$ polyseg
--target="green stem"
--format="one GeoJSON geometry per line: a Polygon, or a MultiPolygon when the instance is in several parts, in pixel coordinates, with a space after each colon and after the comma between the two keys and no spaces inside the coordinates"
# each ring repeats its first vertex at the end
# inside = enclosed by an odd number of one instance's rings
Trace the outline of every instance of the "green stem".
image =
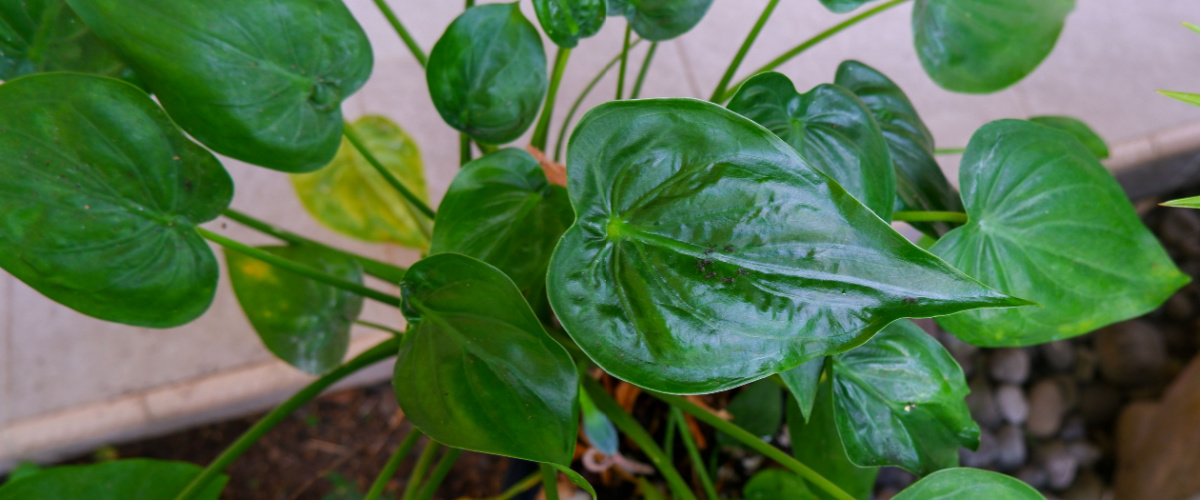
{"type": "Polygon", "coordinates": [[[656,53],[658,46],[658,42],[653,42],[649,48],[631,94],[631,99],[638,99],[640,95],[650,67],[656,53]]]}
{"type": "Polygon", "coordinates": [[[448,475],[462,453],[463,450],[455,448],[449,448],[447,452],[441,457],[417,497],[417,500],[431,500],[438,489],[448,475]]]}
{"type": "Polygon", "coordinates": [[[366,495],[363,500],[378,500],[384,491],[388,483],[395,474],[400,465],[412,450],[423,433],[417,429],[413,428],[395,451],[379,474],[366,495]]]}
{"type": "Polygon", "coordinates": [[[229,250],[235,251],[319,282],[375,300],[388,305],[399,307],[401,303],[401,298],[369,288],[360,284],[331,275],[310,267],[279,256],[261,249],[250,246],[202,228],[197,227],[196,231],[203,237],[229,250]]]}
{"type": "Polygon", "coordinates": [[[855,498],[818,473],[789,455],[732,423],[726,421],[684,398],[650,391],[646,392],[708,424],[720,431],[734,438],[749,448],[758,452],[784,466],[810,483],[824,491],[837,500],[855,500],[855,498]]]}
{"type": "Polygon", "coordinates": [[[438,451],[442,446],[432,439],[426,444],[413,470],[411,471],[402,500],[415,500],[420,485],[438,451]]]}
{"type": "Polygon", "coordinates": [[[965,152],[967,148],[942,148],[934,150],[936,155],[946,155],[961,154],[965,152]]]}
{"type": "Polygon", "coordinates": [[[475,0],[466,0],[465,5],[465,9],[469,9],[475,6],[475,0]]]}
{"type": "Polygon", "coordinates": [[[561,81],[571,53],[571,48],[558,47],[557,56],[546,99],[531,142],[534,147],[544,152],[547,145],[550,126],[561,81]]]}
{"type": "Polygon", "coordinates": [[[969,218],[968,214],[960,212],[932,211],[902,211],[893,213],[893,221],[912,222],[940,222],[963,223],[968,222],[969,218]]]}
{"type": "Polygon", "coordinates": [[[723,97],[728,89],[728,86],[734,77],[741,64],[758,37],[768,20],[777,6],[780,0],[770,0],[770,1],[745,40],[724,74],[713,94],[709,101],[716,102],[723,97]]]}
{"type": "Polygon", "coordinates": [[[373,0],[376,5],[403,41],[413,55],[423,67],[427,65],[427,57],[415,40],[404,26],[391,8],[387,4],[385,0],[373,0]]]}
{"type": "Polygon", "coordinates": [[[616,100],[622,100],[623,98],[628,62],[628,54],[629,54],[632,29],[631,24],[627,24],[627,26],[624,37],[622,53],[620,61],[619,78],[617,83],[616,100]]]}
{"type": "Polygon", "coordinates": [[[473,157],[471,146],[471,139],[466,133],[460,133],[460,167],[463,166],[472,161],[473,157]]]}
{"type": "MultiPolygon", "coordinates": [[[[868,10],[818,34],[798,45],[764,66],[753,72],[750,76],[729,88],[735,90],[751,77],[757,74],[773,70],[801,53],[840,32],[880,13],[904,3],[910,0],[892,0],[868,10]]],[[[714,102],[723,102],[732,97],[732,92],[728,90],[714,102]]]]}
{"type": "Polygon", "coordinates": [[[649,459],[665,478],[676,500],[697,500],[690,488],[647,431],[629,414],[591,377],[583,377],[583,386],[596,405],[610,420],[617,428],[642,449],[649,459]]]}
{"type": "MultiPolygon", "coordinates": [[[[618,54],[593,78],[574,102],[561,126],[555,149],[554,162],[560,162],[563,149],[563,145],[567,137],[568,129],[574,117],[585,99],[604,77],[621,59],[621,54],[618,54]]],[[[637,38],[630,47],[635,47],[643,41],[637,38]]]]}
{"type": "Polygon", "coordinates": [[[344,135],[375,170],[395,189],[399,192],[409,204],[430,219],[435,219],[435,212],[429,207],[398,180],[391,173],[368,149],[361,139],[348,123],[343,129],[344,135]]]}
{"type": "Polygon", "coordinates": [[[544,496],[546,500],[559,500],[557,484],[557,470],[545,463],[541,463],[539,466],[541,477],[544,496]]]}
{"type": "Polygon", "coordinates": [[[374,329],[388,333],[398,336],[403,335],[403,332],[393,328],[381,324],[363,320],[354,320],[354,323],[374,329]]]}
{"type": "Polygon", "coordinates": [[[532,488],[541,482],[541,475],[540,471],[531,474],[519,482],[503,492],[498,496],[490,498],[486,500],[510,500],[514,497],[532,488]]]}
{"type": "Polygon", "coordinates": [[[400,343],[400,338],[393,338],[381,343],[357,356],[336,369],[312,382],[265,416],[242,435],[213,461],[177,496],[175,500],[188,500],[197,494],[264,435],[300,407],[340,380],[360,370],[397,354],[400,343]]]}
{"type": "Polygon", "coordinates": [[[406,272],[404,268],[356,254],[314,241],[230,208],[223,213],[224,216],[240,224],[293,245],[318,247],[326,251],[357,261],[366,273],[382,280],[395,283],[399,282],[406,272]]]}
{"type": "Polygon", "coordinates": [[[694,468],[700,480],[702,486],[707,496],[708,500],[719,500],[715,487],[707,471],[706,465],[692,436],[683,414],[677,407],[671,407],[671,416],[676,425],[680,430],[681,440],[684,444],[694,468]]]}
{"type": "Polygon", "coordinates": [[[674,438],[676,431],[676,421],[672,418],[668,418],[666,424],[664,442],[664,451],[668,461],[674,463],[674,457],[673,453],[674,449],[674,438]]]}

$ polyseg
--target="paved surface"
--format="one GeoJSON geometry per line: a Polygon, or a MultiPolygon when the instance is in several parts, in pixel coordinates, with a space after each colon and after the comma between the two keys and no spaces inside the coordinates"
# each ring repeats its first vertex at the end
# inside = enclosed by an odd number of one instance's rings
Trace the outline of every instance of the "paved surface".
{"type": "MultiPolygon", "coordinates": [[[[169,331],[139,329],[92,320],[53,303],[0,271],[0,468],[16,457],[44,456],[49,451],[82,447],[117,436],[156,432],[269,403],[306,378],[272,361],[245,320],[225,280],[213,308],[196,323],[169,331]],[[150,408],[151,399],[166,405],[150,408]]],[[[1035,74],[1009,90],[988,96],[951,94],[936,87],[922,72],[911,42],[908,4],[855,27],[780,68],[804,90],[831,79],[842,59],[857,58],[889,74],[910,94],[943,148],[964,146],[974,130],[992,119],[1060,113],[1085,119],[1118,148],[1112,166],[1122,166],[1200,145],[1200,110],[1154,94],[1158,88],[1200,91],[1200,37],[1179,25],[1182,20],[1200,21],[1194,2],[1187,0],[1084,0],[1069,21],[1058,48],[1035,74]]],[[[376,67],[370,83],[344,106],[350,118],[367,112],[388,115],[408,130],[422,147],[431,191],[437,201],[457,170],[457,134],[443,124],[429,101],[422,72],[369,0],[347,0],[376,46],[376,67]]],[[[766,0],[717,0],[705,22],[680,40],[662,44],[643,97],[675,96],[707,97],[766,0]]],[[[338,237],[313,221],[299,204],[285,175],[227,160],[238,187],[234,207],[308,235],[403,265],[417,259],[415,251],[366,245],[338,237]]],[[[783,1],[743,67],[751,70],[844,17],[827,13],[816,0],[783,1]]],[[[570,62],[556,115],[561,121],[572,98],[619,49],[625,23],[612,18],[600,36],[584,41],[570,62]]],[[[391,0],[426,51],[457,14],[461,1],[391,0]]],[[[229,223],[227,229],[219,221],[208,226],[253,244],[271,241],[229,223]]],[[[402,321],[397,311],[370,305],[364,318],[400,326],[402,321]]],[[[587,106],[608,100],[615,90],[612,75],[597,90],[587,106]]],[[[953,181],[956,158],[946,158],[946,168],[953,181]]],[[[644,43],[631,64],[636,69],[646,48],[644,43]]],[[[380,368],[372,377],[386,377],[387,368],[380,368]]]]}

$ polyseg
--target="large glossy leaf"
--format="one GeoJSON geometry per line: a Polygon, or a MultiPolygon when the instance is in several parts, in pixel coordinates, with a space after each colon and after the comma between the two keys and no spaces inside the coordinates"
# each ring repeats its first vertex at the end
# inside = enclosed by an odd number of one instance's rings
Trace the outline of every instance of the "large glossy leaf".
{"type": "MultiPolygon", "coordinates": [[[[320,375],[340,366],[348,349],[351,325],[361,311],[364,300],[359,295],[320,283],[240,253],[226,251],[226,257],[231,283],[244,312],[266,347],[279,358],[305,372],[320,375]]],[[[262,247],[266,251],[348,281],[362,283],[362,270],[354,260],[313,247],[262,247]]]]}
{"type": "Polygon", "coordinates": [[[227,207],[233,192],[232,180],[214,156],[185,137],[145,93],[126,83],[102,77],[65,73],[48,73],[23,77],[0,85],[0,200],[0,266],[49,298],[85,314],[105,320],[141,326],[170,327],[185,324],[202,314],[212,302],[218,278],[217,262],[204,240],[195,232],[194,225],[214,219],[227,207]]]}
{"type": "Polygon", "coordinates": [[[930,250],[985,283],[1043,305],[1019,310],[962,313],[938,319],[939,323],[962,339],[976,345],[999,346],[1032,345],[1083,334],[1112,323],[1139,316],[1154,309],[1190,280],[1178,269],[1142,222],[1115,180],[1080,142],[1064,132],[1021,120],[1002,120],[985,125],[972,138],[960,166],[960,183],[970,223],[945,235],[930,250]]]}
{"type": "Polygon", "coordinates": [[[797,367],[778,374],[795,401],[805,421],[810,418],[815,401],[825,362],[825,358],[819,358],[808,361],[797,367]]]}
{"type": "Polygon", "coordinates": [[[925,70],[938,85],[951,91],[974,93],[989,93],[1008,87],[1031,73],[1053,49],[1067,17],[1074,7],[1076,0],[916,0],[912,21],[918,56],[925,70]]]}
{"type": "Polygon", "coordinates": [[[972,419],[964,399],[969,391],[962,370],[947,351],[934,339],[910,321],[902,320],[889,326],[861,347],[832,358],[831,369],[836,423],[850,461],[861,466],[899,466],[919,475],[958,465],[959,447],[978,448],[980,429],[972,419]]]}
{"type": "MultiPolygon", "coordinates": [[[[939,211],[962,212],[963,208],[960,196],[945,176],[934,157],[934,139],[905,93],[890,79],[873,68],[856,61],[845,61],[838,67],[835,83],[855,93],[871,111],[878,123],[885,139],[895,168],[896,184],[895,211],[939,211]]],[[[912,223],[913,226],[934,237],[944,234],[955,227],[947,223],[912,223]]]]}
{"type": "Polygon", "coordinates": [[[711,6],[713,0],[608,0],[609,15],[624,15],[628,20],[634,32],[644,39],[652,41],[663,41],[676,38],[691,30],[700,22],[711,6]]]}
{"type": "Polygon", "coordinates": [[[471,162],[464,166],[451,184],[440,206],[431,249],[432,254],[454,252],[472,256],[498,268],[510,277],[538,311],[545,311],[546,271],[553,248],[574,218],[565,187],[550,185],[538,162],[526,152],[518,149],[505,149],[471,162]]]}
{"type": "Polygon", "coordinates": [[[554,43],[564,48],[575,48],[581,39],[590,37],[598,33],[605,21],[607,10],[607,0],[534,0],[533,4],[538,18],[544,30],[554,43]]]}
{"type": "Polygon", "coordinates": [[[900,492],[893,500],[971,500],[978,499],[999,500],[1044,500],[1043,496],[1030,486],[1008,475],[979,469],[955,468],[937,472],[926,477],[900,492]]]}
{"type": "MultiPolygon", "coordinates": [[[[429,247],[428,224],[423,215],[416,211],[348,141],[344,140],[335,158],[326,168],[311,173],[292,175],[292,182],[303,205],[319,221],[342,234],[369,241],[394,243],[423,250],[429,247]]],[[[428,198],[421,157],[417,144],[397,125],[386,118],[378,116],[363,116],[352,125],[353,130],[376,159],[397,179],[420,199],[428,203],[428,198]]]]}
{"type": "Polygon", "coordinates": [[[20,0],[0,3],[0,80],[10,80],[24,75],[43,72],[66,71],[97,74],[106,76],[132,78],[132,72],[100,41],[63,0],[20,0]]]}
{"type": "Polygon", "coordinates": [[[835,13],[848,13],[873,0],[820,0],[821,2],[826,8],[835,13]]]}
{"type": "Polygon", "coordinates": [[[422,260],[410,268],[401,284],[404,299],[403,311],[409,323],[396,365],[394,385],[400,405],[415,426],[437,441],[452,447],[568,466],[574,451],[579,418],[577,398],[579,380],[569,354],[545,332],[511,280],[497,269],[475,259],[457,254],[440,254],[422,260]]]}
{"type": "Polygon", "coordinates": [[[534,123],[547,90],[547,64],[541,38],[536,29],[519,10],[518,2],[508,4],[490,4],[470,8],[452,23],[431,51],[427,71],[427,82],[434,105],[448,124],[482,142],[490,144],[503,144],[517,139],[534,123]]]}
{"type": "MultiPolygon", "coordinates": [[[[789,399],[787,410],[787,423],[790,433],[793,455],[801,462],[811,467],[818,473],[858,500],[868,500],[873,493],[878,467],[860,467],[850,462],[835,424],[831,385],[828,380],[820,384],[812,414],[806,422],[794,399],[789,399]]],[[[821,500],[837,500],[822,489],[812,488],[814,495],[821,500]]]]}
{"type": "Polygon", "coordinates": [[[341,0],[66,0],[92,29],[128,63],[180,126],[199,141],[219,153],[262,166],[289,172],[308,172],[328,165],[338,149],[343,124],[340,103],[364,84],[372,68],[372,52],[366,36],[341,0]]]}
{"type": "MultiPolygon", "coordinates": [[[[192,464],[141,459],[130,459],[91,465],[53,467],[5,484],[0,490],[0,500],[161,500],[175,498],[201,472],[201,468],[192,464]]],[[[196,500],[218,500],[228,477],[220,476],[211,481],[209,485],[191,497],[196,500]]]]}
{"type": "Polygon", "coordinates": [[[887,144],[871,111],[852,92],[835,85],[821,84],[806,94],[799,94],[790,80],[782,74],[772,72],[755,76],[741,86],[728,105],[729,109],[749,118],[775,133],[810,163],[835,180],[883,219],[890,221],[896,193],[896,177],[887,144]]]}
{"type": "Polygon", "coordinates": [[[792,472],[780,469],[766,469],[755,474],[746,484],[743,489],[743,500],[817,500],[801,478],[792,472]]]}
{"type": "Polygon", "coordinates": [[[1105,159],[1109,157],[1109,149],[1103,138],[1082,121],[1074,118],[1062,116],[1039,116],[1028,119],[1029,121],[1064,131],[1078,139],[1099,159],[1105,159]]]}
{"type": "Polygon", "coordinates": [[[731,388],[797,366],[805,361],[854,348],[896,318],[931,316],[977,307],[1018,305],[1024,303],[986,288],[909,242],[765,128],[714,104],[686,98],[612,102],[593,109],[579,124],[569,144],[569,189],[578,219],[554,251],[549,272],[549,297],[559,320],[584,351],[611,374],[641,386],[668,393],[701,393],[731,388]]]}
{"type": "MultiPolygon", "coordinates": [[[[734,421],[740,428],[761,439],[768,440],[778,432],[783,422],[783,395],[780,387],[773,381],[764,379],[748,384],[730,402],[726,410],[733,416],[734,421]]],[[[722,446],[739,446],[740,442],[726,434],[717,432],[717,443],[722,446]]]]}

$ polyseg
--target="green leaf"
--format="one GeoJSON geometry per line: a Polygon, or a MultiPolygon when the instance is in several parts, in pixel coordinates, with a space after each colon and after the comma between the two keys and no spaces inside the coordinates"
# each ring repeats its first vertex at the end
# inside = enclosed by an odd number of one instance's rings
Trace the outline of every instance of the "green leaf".
{"type": "MultiPolygon", "coordinates": [[[[963,212],[963,207],[959,194],[947,179],[935,159],[933,137],[906,95],[893,81],[873,68],[856,61],[845,61],[838,67],[835,83],[855,93],[873,114],[887,143],[896,176],[896,194],[893,211],[934,211],[963,212]]],[[[912,223],[914,227],[935,238],[956,226],[939,221],[938,223],[912,223]]]]}
{"type": "MultiPolygon", "coordinates": [[[[590,495],[593,500],[597,499],[598,495],[592,486],[584,477],[567,466],[551,463],[550,465],[568,478],[571,482],[585,491],[590,495]]],[[[580,395],[584,392],[580,391],[580,395]]]]}
{"type": "MultiPolygon", "coordinates": [[[[227,251],[226,257],[231,283],[244,312],[266,347],[280,359],[307,373],[320,375],[340,366],[348,350],[351,326],[362,310],[363,300],[362,296],[320,283],[237,252],[227,251]]],[[[271,253],[342,279],[362,284],[362,268],[354,260],[314,247],[259,247],[271,253]]]]}
{"type": "Polygon", "coordinates": [[[569,147],[569,190],[578,219],[557,247],[551,261],[548,280],[550,301],[563,326],[590,358],[616,377],[662,393],[703,393],[732,388],[862,344],[883,326],[901,317],[926,317],[979,307],[1020,305],[1024,302],[987,289],[905,239],[769,131],[718,105],[690,99],[652,99],[606,103],[592,110],[576,128],[569,147]]]}
{"type": "Polygon", "coordinates": [[[767,469],[753,475],[743,488],[743,499],[748,500],[817,500],[816,496],[812,493],[801,478],[794,473],[781,469],[767,469]]]}
{"type": "Polygon", "coordinates": [[[1074,118],[1062,116],[1039,116],[1028,119],[1032,122],[1067,132],[1084,144],[1087,149],[1095,155],[1097,159],[1107,159],[1110,153],[1107,145],[1103,138],[1082,121],[1074,118]]]}
{"type": "MultiPolygon", "coordinates": [[[[312,173],[292,175],[292,183],[303,205],[319,222],[343,234],[368,241],[394,243],[423,250],[429,247],[429,229],[423,215],[416,211],[367,161],[348,140],[344,140],[332,162],[327,167],[312,173]]],[[[420,152],[416,143],[397,125],[386,118],[378,116],[364,116],[351,125],[370,151],[398,180],[421,200],[429,202],[420,152]]]]}
{"type": "Polygon", "coordinates": [[[579,397],[585,435],[594,447],[605,455],[616,455],[619,450],[619,436],[615,427],[605,414],[597,408],[586,391],[580,390],[579,397]]]}
{"type": "Polygon", "coordinates": [[[1006,88],[1030,74],[1051,52],[1068,16],[1074,8],[1076,0],[916,0],[912,20],[917,52],[924,69],[937,84],[948,90],[970,93],[990,93],[1006,88]]]}
{"type": "Polygon", "coordinates": [[[96,33],[130,64],[178,125],[206,146],[219,153],[257,165],[292,173],[313,171],[327,165],[338,150],[343,124],[340,103],[363,86],[372,69],[372,52],[365,34],[341,0],[66,0],[96,33]]]}
{"type": "MultiPolygon", "coordinates": [[[[727,410],[733,417],[736,424],[741,428],[763,440],[769,439],[779,431],[783,421],[783,401],[780,387],[770,380],[763,379],[747,385],[730,401],[727,410]]],[[[720,446],[737,446],[740,442],[726,434],[718,432],[716,438],[720,446]]]]}
{"type": "Polygon", "coordinates": [[[941,325],[969,343],[985,346],[1033,345],[1076,336],[1119,321],[1139,316],[1157,307],[1190,280],[1178,270],[1154,236],[1144,226],[1117,182],[1082,144],[1067,133],[1021,120],[1002,120],[985,125],[972,138],[960,166],[960,183],[970,223],[943,236],[930,250],[986,284],[1039,303],[1042,307],[1003,311],[961,313],[937,319],[941,325]]]}
{"type": "MultiPolygon", "coordinates": [[[[835,423],[830,381],[826,381],[820,384],[812,414],[806,423],[794,399],[789,398],[787,409],[787,423],[790,433],[793,454],[796,458],[858,500],[868,500],[873,492],[878,469],[874,467],[859,467],[850,462],[835,423]]],[[[814,495],[821,500],[838,500],[819,488],[813,488],[814,495]]]]}
{"type": "Polygon", "coordinates": [[[47,73],[23,77],[0,85],[0,200],[0,267],[56,302],[96,318],[133,325],[164,328],[186,324],[201,315],[212,303],[218,278],[218,267],[211,250],[193,228],[218,216],[229,204],[233,190],[231,178],[212,154],[187,139],[146,93],[128,84],[103,77],[66,73],[47,73]]]}
{"type": "Polygon", "coordinates": [[[937,472],[926,477],[902,491],[892,500],[968,500],[973,499],[1004,500],[1044,500],[1043,496],[1030,486],[1008,475],[979,469],[963,468],[955,468],[937,472]]]}
{"type": "MultiPolygon", "coordinates": [[[[202,471],[200,467],[186,463],[139,459],[130,459],[91,465],[63,466],[46,469],[16,481],[9,482],[0,488],[0,500],[161,500],[175,498],[202,471]]],[[[218,500],[228,478],[222,475],[210,482],[208,486],[191,498],[197,500],[218,500]]]]}
{"type": "Polygon", "coordinates": [[[806,362],[798,367],[782,372],[778,374],[791,395],[795,398],[800,411],[805,421],[809,419],[811,415],[825,362],[825,358],[818,358],[806,362]]]}
{"type": "Polygon", "coordinates": [[[431,254],[454,252],[474,257],[498,268],[510,277],[539,314],[545,311],[546,269],[555,246],[574,218],[566,189],[549,183],[538,162],[526,152],[518,149],[505,149],[468,163],[454,179],[440,205],[431,248],[431,254]]]}
{"type": "Polygon", "coordinates": [[[607,0],[534,0],[533,4],[539,21],[549,38],[557,45],[567,48],[575,48],[578,44],[579,40],[593,36],[598,33],[606,20],[607,0]]]}
{"type": "Polygon", "coordinates": [[[769,129],[794,148],[809,163],[834,179],[844,188],[886,221],[890,221],[896,193],[896,177],[886,142],[870,110],[852,92],[835,85],[821,84],[806,94],[799,94],[790,80],[782,74],[772,72],[755,76],[741,86],[728,105],[730,109],[769,129]]]}
{"type": "Polygon", "coordinates": [[[548,86],[547,63],[541,38],[536,29],[521,13],[517,2],[507,4],[490,4],[470,8],[452,23],[431,51],[426,77],[433,103],[445,121],[454,128],[486,144],[503,144],[516,140],[535,122],[548,86]]]}
{"type": "Polygon", "coordinates": [[[63,0],[21,0],[0,3],[0,80],[9,80],[33,73],[64,71],[86,73],[134,80],[132,73],[118,57],[100,41],[63,0]]]}
{"type": "Polygon", "coordinates": [[[1173,98],[1192,105],[1200,106],[1200,94],[1170,91],[1163,90],[1159,90],[1158,93],[1165,96],[1173,98]]]}
{"type": "Polygon", "coordinates": [[[902,320],[889,326],[861,347],[832,358],[831,375],[834,392],[834,406],[837,426],[851,462],[861,466],[899,466],[919,475],[925,475],[937,470],[957,466],[960,446],[976,449],[979,444],[980,427],[972,420],[964,399],[969,390],[961,368],[938,342],[910,321],[902,320]]]}
{"type": "Polygon", "coordinates": [[[411,422],[436,441],[453,447],[567,466],[573,455],[579,418],[577,398],[579,380],[569,354],[545,332],[511,280],[498,270],[473,258],[456,254],[442,254],[426,258],[410,268],[401,284],[404,299],[403,312],[409,323],[396,364],[394,385],[398,400],[411,422]]]}
{"type": "Polygon", "coordinates": [[[711,6],[714,0],[608,0],[609,15],[625,15],[632,28],[641,38],[652,41],[664,41],[676,38],[691,30],[701,21],[711,6]]]}
{"type": "Polygon", "coordinates": [[[832,12],[841,14],[850,12],[874,0],[820,0],[825,7],[832,12]]]}
{"type": "Polygon", "coordinates": [[[1195,209],[1200,209],[1200,195],[1195,197],[1192,197],[1169,201],[1161,204],[1162,206],[1195,209]]]}
{"type": "Polygon", "coordinates": [[[16,464],[13,468],[8,471],[8,475],[6,483],[16,481],[16,480],[31,476],[45,469],[36,463],[32,462],[24,461],[16,464]]]}

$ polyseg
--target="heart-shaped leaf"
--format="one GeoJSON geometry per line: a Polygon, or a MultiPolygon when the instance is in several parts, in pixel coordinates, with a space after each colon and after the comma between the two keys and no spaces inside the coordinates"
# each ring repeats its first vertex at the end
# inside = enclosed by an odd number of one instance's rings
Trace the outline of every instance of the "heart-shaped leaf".
{"type": "Polygon", "coordinates": [[[110,50],[100,41],[63,0],[23,0],[0,3],[0,80],[9,80],[29,74],[45,72],[66,71],[96,74],[106,76],[133,79],[132,71],[110,50]]]}
{"type": "Polygon", "coordinates": [[[605,21],[607,9],[607,0],[534,0],[533,4],[539,21],[546,33],[555,44],[567,48],[575,48],[578,44],[579,40],[593,36],[601,29],[605,21]]]}
{"type": "MultiPolygon", "coordinates": [[[[237,252],[228,251],[226,257],[231,283],[244,312],[266,347],[280,359],[307,373],[320,375],[340,366],[348,350],[351,326],[361,311],[364,302],[361,296],[320,283],[237,252]]],[[[261,247],[266,251],[348,281],[362,284],[362,269],[354,260],[312,247],[261,247]]]]}
{"type": "Polygon", "coordinates": [[[818,358],[806,362],[798,367],[782,372],[778,374],[791,395],[795,398],[798,408],[801,412],[803,418],[806,422],[811,415],[825,362],[825,358],[818,358]]]}
{"type": "MultiPolygon", "coordinates": [[[[318,221],[343,234],[368,241],[394,243],[423,250],[429,247],[429,227],[424,215],[417,212],[347,140],[344,140],[334,159],[326,168],[311,173],[292,175],[293,186],[304,206],[318,221]]],[[[398,126],[386,118],[378,116],[363,116],[351,126],[372,154],[389,172],[422,201],[428,202],[428,198],[420,152],[416,143],[398,126]]]]}
{"type": "MultiPolygon", "coordinates": [[[[849,461],[835,422],[831,388],[828,380],[820,384],[811,416],[805,421],[795,399],[788,399],[787,422],[792,443],[793,456],[858,500],[868,500],[872,495],[879,468],[873,467],[859,467],[849,461]]],[[[821,500],[839,500],[818,488],[813,488],[814,495],[821,500]]]]}
{"type": "Polygon", "coordinates": [[[546,269],[555,246],[574,218],[566,189],[550,184],[539,164],[530,154],[518,149],[504,149],[471,162],[464,166],[451,184],[440,206],[431,249],[432,254],[451,252],[465,254],[497,267],[511,278],[537,311],[545,311],[546,269]]]}
{"type": "Polygon", "coordinates": [[[1021,120],[1003,120],[984,125],[971,140],[960,165],[960,183],[970,223],[945,235],[930,250],[983,282],[1038,303],[1043,306],[1004,311],[962,313],[937,319],[941,325],[971,344],[990,346],[1034,345],[1083,334],[1106,325],[1141,315],[1157,307],[1190,280],[1178,270],[1154,236],[1147,230],[1118,184],[1083,144],[1064,132],[1021,120]]]}
{"type": "Polygon", "coordinates": [[[632,28],[641,38],[652,41],[664,41],[676,38],[691,30],[701,21],[711,6],[713,0],[608,0],[608,15],[622,15],[627,18],[632,28]]]}
{"type": "Polygon", "coordinates": [[[963,468],[952,468],[933,473],[900,492],[893,500],[957,500],[978,499],[999,500],[1044,500],[1043,496],[1030,486],[1008,475],[979,469],[963,468]]]}
{"type": "MultiPolygon", "coordinates": [[[[171,499],[180,494],[201,471],[200,467],[186,463],[139,459],[130,459],[90,465],[63,466],[46,469],[24,478],[6,483],[0,489],[0,500],[156,500],[171,499]]],[[[228,478],[222,475],[215,478],[204,488],[191,497],[195,500],[218,500],[228,478]]]]}
{"type": "MultiPolygon", "coordinates": [[[[753,435],[768,441],[779,431],[783,421],[783,401],[781,388],[773,381],[764,379],[747,385],[732,399],[726,409],[733,417],[738,426],[753,435]]],[[[718,432],[716,436],[719,446],[740,446],[739,441],[729,435],[718,432]]]]}
{"type": "Polygon", "coordinates": [[[340,103],[363,86],[372,68],[372,49],[363,31],[341,0],[66,0],[92,29],[127,62],[182,128],[216,152],[265,167],[290,172],[310,172],[328,164],[338,149],[343,125],[340,103]]]}
{"type": "Polygon", "coordinates": [[[755,474],[746,484],[743,489],[743,499],[748,500],[779,500],[783,499],[796,500],[817,500],[801,478],[792,472],[780,469],[766,469],[755,474]]]}
{"type": "MultiPolygon", "coordinates": [[[[958,192],[949,182],[934,157],[934,139],[905,93],[891,80],[873,68],[856,61],[845,61],[838,67],[835,83],[853,92],[872,112],[886,141],[895,170],[896,184],[896,195],[893,207],[894,211],[936,211],[963,212],[963,206],[958,192]]],[[[935,238],[956,227],[948,223],[910,223],[915,227],[935,238]]]]}
{"type": "Polygon", "coordinates": [[[908,241],[766,129],[720,106],[688,98],[611,102],[595,108],[579,124],[569,143],[569,190],[578,219],[556,248],[549,268],[549,299],[563,326],[585,352],[610,374],[644,387],[666,393],[702,393],[732,388],[796,366],[806,361],[854,348],[896,318],[940,315],[977,307],[1021,305],[1025,303],[984,287],[908,241]]]}
{"type": "Polygon", "coordinates": [[[728,105],[730,109],[769,129],[794,148],[807,161],[835,180],[844,188],[885,220],[890,221],[896,193],[896,177],[886,142],[870,110],[851,92],[836,85],[824,84],[816,87],[806,94],[799,94],[790,80],[782,74],[772,72],[755,76],[741,86],[728,105]]]}
{"type": "Polygon", "coordinates": [[[848,456],[858,466],[899,466],[919,475],[958,465],[959,448],[963,446],[973,449],[978,447],[980,429],[971,418],[964,399],[969,390],[961,368],[938,342],[910,321],[902,320],[889,326],[861,347],[832,358],[830,371],[833,386],[835,419],[848,456]]]}
{"type": "Polygon", "coordinates": [[[1028,119],[1029,121],[1064,131],[1078,139],[1099,159],[1105,159],[1109,157],[1109,149],[1104,139],[1086,124],[1078,119],[1062,116],[1039,116],[1028,119]]]}
{"type": "Polygon", "coordinates": [[[54,301],[96,318],[138,326],[171,327],[188,323],[206,310],[213,299],[218,278],[217,262],[206,242],[194,231],[195,225],[214,219],[228,206],[234,188],[228,174],[212,154],[186,138],[146,93],[128,84],[103,77],[69,73],[46,73],[23,77],[0,85],[0,200],[0,266],[54,301]]]}
{"type": "Polygon", "coordinates": [[[401,284],[404,299],[403,311],[409,322],[396,365],[394,386],[400,405],[415,426],[437,441],[453,447],[560,465],[569,465],[574,449],[579,418],[577,398],[579,379],[569,354],[545,332],[512,281],[497,269],[475,259],[457,254],[442,254],[426,258],[410,268],[401,284]]]}
{"type": "Polygon", "coordinates": [[[820,0],[825,7],[832,12],[837,13],[848,13],[873,0],[820,0]]]}
{"type": "Polygon", "coordinates": [[[431,51],[426,76],[433,103],[445,121],[454,128],[486,144],[504,144],[517,139],[532,125],[537,116],[548,85],[546,58],[541,38],[536,29],[521,13],[517,2],[509,4],[490,4],[470,8],[452,23],[431,51]]]}
{"type": "Polygon", "coordinates": [[[937,84],[948,90],[971,93],[990,93],[1006,88],[1027,76],[1048,56],[1056,43],[1066,18],[1074,8],[1075,0],[916,0],[912,21],[917,52],[924,69],[937,84]]]}

